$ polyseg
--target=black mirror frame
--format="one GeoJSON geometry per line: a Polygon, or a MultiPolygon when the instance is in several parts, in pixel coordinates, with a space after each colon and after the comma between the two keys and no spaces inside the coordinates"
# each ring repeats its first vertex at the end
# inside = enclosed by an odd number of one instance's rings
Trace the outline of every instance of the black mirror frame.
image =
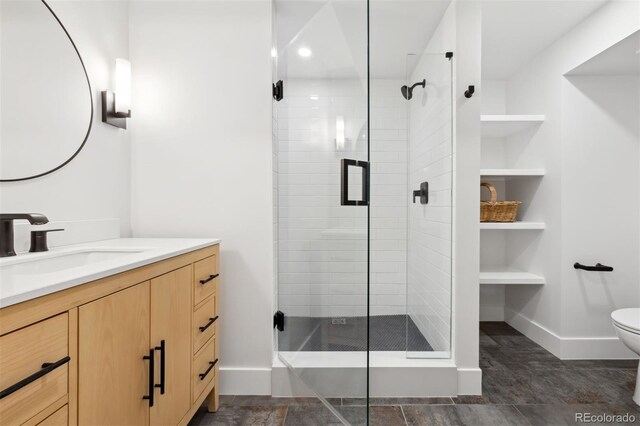
{"type": "Polygon", "coordinates": [[[0,183],[7,182],[15,182],[29,180],[38,178],[52,173],[62,168],[72,161],[80,152],[86,144],[92,129],[94,114],[94,103],[92,90],[90,80],[83,60],[77,47],[69,33],[58,17],[45,0],[40,0],[52,15],[60,26],[69,40],[78,57],[79,60],[86,78],[89,94],[91,108],[88,128],[84,139],[79,147],[72,155],[72,156],[65,161],[63,163],[48,171],[31,176],[22,178],[0,179],[0,183]]]}

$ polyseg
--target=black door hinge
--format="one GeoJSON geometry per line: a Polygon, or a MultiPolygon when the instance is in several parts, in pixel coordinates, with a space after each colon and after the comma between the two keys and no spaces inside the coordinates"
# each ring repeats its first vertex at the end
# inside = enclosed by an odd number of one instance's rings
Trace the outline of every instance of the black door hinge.
{"type": "Polygon", "coordinates": [[[446,52],[445,55],[446,58],[450,60],[451,60],[451,59],[453,56],[453,52],[446,52]]]}
{"type": "Polygon", "coordinates": [[[284,91],[283,86],[283,82],[284,81],[280,80],[279,81],[272,85],[272,94],[273,98],[277,101],[279,101],[283,99],[284,91]]]}
{"type": "Polygon", "coordinates": [[[285,314],[281,311],[278,310],[274,315],[273,320],[273,326],[282,332],[284,329],[285,314]]]}

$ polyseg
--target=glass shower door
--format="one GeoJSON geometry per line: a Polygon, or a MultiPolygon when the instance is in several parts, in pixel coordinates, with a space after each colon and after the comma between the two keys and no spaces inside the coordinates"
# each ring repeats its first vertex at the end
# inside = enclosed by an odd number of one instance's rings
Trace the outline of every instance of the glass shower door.
{"type": "Polygon", "coordinates": [[[407,358],[449,358],[451,354],[451,343],[453,239],[453,69],[453,53],[440,52],[407,55],[406,83],[401,94],[406,99],[408,138],[407,174],[409,202],[407,212],[408,225],[407,244],[407,281],[406,285],[407,315],[407,358]]]}
{"type": "Polygon", "coordinates": [[[279,358],[299,378],[320,397],[342,422],[363,424],[367,422],[369,321],[369,168],[367,0],[300,1],[274,0],[274,52],[274,169],[276,204],[278,321],[277,341],[279,358]],[[358,398],[361,404],[344,409],[339,405],[340,397],[358,398]]]}

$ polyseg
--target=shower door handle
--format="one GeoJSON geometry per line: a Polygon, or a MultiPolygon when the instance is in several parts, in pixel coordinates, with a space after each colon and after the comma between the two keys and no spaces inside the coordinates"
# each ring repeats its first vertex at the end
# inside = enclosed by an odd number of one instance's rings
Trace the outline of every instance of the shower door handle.
{"type": "Polygon", "coordinates": [[[341,205],[346,206],[365,206],[369,205],[369,186],[368,182],[369,178],[369,163],[370,162],[350,159],[341,159],[341,205]],[[362,169],[362,200],[353,200],[349,199],[348,189],[349,183],[348,166],[359,167],[362,169]]]}

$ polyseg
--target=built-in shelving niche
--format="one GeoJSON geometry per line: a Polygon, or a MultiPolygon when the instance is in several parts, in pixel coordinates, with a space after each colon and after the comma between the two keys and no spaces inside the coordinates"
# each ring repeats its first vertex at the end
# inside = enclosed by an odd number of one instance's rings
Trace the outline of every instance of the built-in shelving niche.
{"type": "Polygon", "coordinates": [[[545,119],[545,115],[481,115],[481,136],[487,138],[501,138],[508,137],[543,123],[545,119]]]}
{"type": "Polygon", "coordinates": [[[543,285],[547,282],[544,277],[528,272],[512,268],[502,267],[486,267],[486,269],[480,271],[480,284],[503,284],[526,285],[543,285]]]}
{"type": "Polygon", "coordinates": [[[506,169],[481,169],[481,177],[491,179],[515,179],[528,178],[543,177],[545,174],[545,169],[536,169],[514,168],[510,169],[504,168],[506,169]]]}
{"type": "Polygon", "coordinates": [[[545,230],[545,222],[515,221],[517,222],[506,223],[490,222],[485,222],[480,224],[480,230],[503,230],[507,231],[512,230],[545,230]]]}
{"type": "MultiPolygon", "coordinates": [[[[528,132],[534,132],[545,120],[545,115],[507,115],[503,114],[491,115],[481,115],[482,140],[486,143],[489,138],[495,149],[496,140],[505,147],[512,141],[525,139],[528,132]]],[[[481,248],[488,250],[496,250],[497,246],[513,238],[522,239],[531,238],[528,231],[540,232],[545,229],[545,222],[527,220],[526,216],[513,223],[481,223],[480,228],[485,238],[481,237],[481,248]],[[484,232],[509,232],[509,236],[502,239],[488,236],[484,232]],[[510,231],[519,231],[512,235],[510,231]]],[[[490,266],[481,264],[479,280],[480,285],[543,285],[547,282],[543,276],[510,265],[490,266]]],[[[499,194],[504,194],[507,186],[513,181],[543,178],[546,172],[544,168],[510,168],[506,162],[497,169],[494,162],[491,168],[481,168],[481,180],[493,183],[498,189],[499,194]]],[[[519,163],[526,163],[526,158],[521,158],[519,163]]],[[[507,247],[501,247],[504,251],[507,247]]]]}

